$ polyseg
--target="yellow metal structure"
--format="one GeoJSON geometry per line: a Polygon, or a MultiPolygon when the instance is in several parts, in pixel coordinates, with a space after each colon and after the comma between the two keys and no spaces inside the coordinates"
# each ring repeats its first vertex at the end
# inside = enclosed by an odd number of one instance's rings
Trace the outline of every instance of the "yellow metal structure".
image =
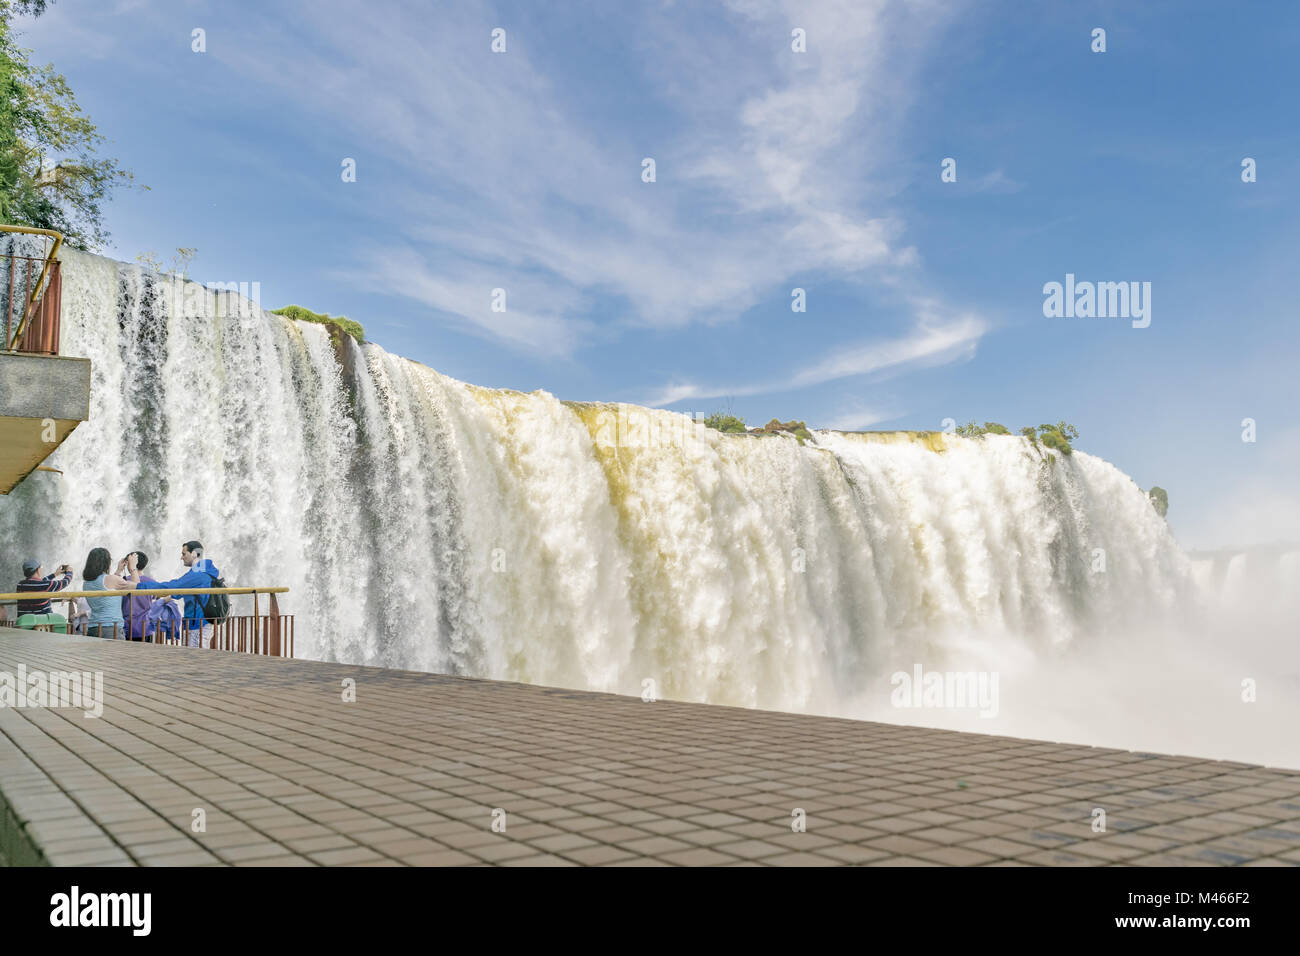
{"type": "Polygon", "coordinates": [[[23,313],[17,326],[5,346],[6,350],[12,351],[16,349],[36,304],[39,300],[50,270],[50,263],[56,259],[64,238],[62,234],[56,231],[34,227],[0,224],[0,232],[46,236],[54,240],[52,248],[47,255],[39,278],[32,290],[29,300],[25,303],[23,313]]]}

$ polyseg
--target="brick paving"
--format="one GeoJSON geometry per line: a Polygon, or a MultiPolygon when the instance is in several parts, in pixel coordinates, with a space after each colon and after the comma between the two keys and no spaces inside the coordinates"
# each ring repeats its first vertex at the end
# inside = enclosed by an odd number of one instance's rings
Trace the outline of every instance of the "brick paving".
{"type": "Polygon", "coordinates": [[[418,673],[0,630],[0,671],[103,671],[105,706],[99,719],[73,709],[0,707],[0,853],[12,863],[48,862],[57,865],[427,865],[564,866],[725,865],[1300,865],[1300,773],[1235,763],[725,707],[670,702],[418,673]],[[342,702],[343,678],[356,680],[356,702],[342,702]],[[1106,833],[1093,833],[1093,809],[1106,811],[1106,833]],[[791,829],[796,807],[806,812],[806,832],[791,829]],[[504,810],[505,832],[493,832],[493,811],[504,810]],[[205,813],[205,831],[193,832],[194,810],[205,813]]]}

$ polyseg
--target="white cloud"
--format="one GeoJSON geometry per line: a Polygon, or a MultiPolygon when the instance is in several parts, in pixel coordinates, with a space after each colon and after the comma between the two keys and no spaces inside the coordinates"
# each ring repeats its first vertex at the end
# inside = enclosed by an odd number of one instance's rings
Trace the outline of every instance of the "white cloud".
{"type": "Polygon", "coordinates": [[[975,316],[965,315],[945,320],[935,319],[932,303],[922,303],[919,308],[925,316],[922,326],[903,338],[870,341],[836,349],[814,364],[797,369],[788,374],[762,381],[727,385],[674,382],[664,386],[646,403],[654,407],[669,405],[684,400],[727,396],[739,397],[805,388],[851,377],[912,367],[931,366],[966,360],[973,356],[979,341],[987,330],[987,325],[975,316]]]}
{"type": "Polygon", "coordinates": [[[817,426],[828,430],[847,431],[858,431],[867,429],[878,423],[895,419],[900,416],[896,413],[875,410],[867,407],[854,406],[839,410],[829,421],[817,426]]]}
{"type": "Polygon", "coordinates": [[[591,119],[545,45],[559,36],[529,21],[508,30],[508,53],[491,54],[487,38],[498,17],[485,6],[458,6],[433,12],[414,5],[375,3],[365,17],[341,16],[323,4],[298,8],[293,29],[304,39],[283,57],[274,22],[247,29],[246,43],[215,45],[213,55],[319,113],[342,150],[359,158],[359,178],[390,172],[378,202],[407,226],[387,254],[401,256],[412,272],[408,289],[399,275],[392,287],[467,328],[522,349],[570,349],[590,340],[591,323],[565,310],[603,294],[627,307],[601,324],[670,328],[733,320],[796,275],[866,278],[919,290],[915,250],[899,244],[905,228],[869,183],[927,38],[951,18],[941,5],[821,0],[812,3],[732,2],[727,23],[704,22],[698,7],[646,8],[630,14],[646,54],[627,66],[630,86],[648,78],[652,107],[672,112],[649,140],[637,117],[591,119]],[[474,310],[482,284],[513,289],[533,283],[543,304],[503,322],[486,321],[474,310]],[[789,51],[791,24],[808,30],[808,54],[789,51]],[[658,163],[658,183],[640,182],[641,158],[649,152],[658,163]]]}
{"type": "Polygon", "coordinates": [[[974,191],[1002,194],[1017,192],[1024,188],[1024,184],[1017,181],[1008,176],[1000,167],[974,180],[973,185],[974,191]]]}
{"type": "Polygon", "coordinates": [[[933,365],[968,359],[972,356],[979,340],[988,329],[983,321],[968,315],[940,324],[924,324],[907,338],[866,343],[852,347],[839,349],[815,365],[798,371],[790,380],[790,387],[800,388],[848,377],[909,365],[933,365]]]}
{"type": "Polygon", "coordinates": [[[553,284],[516,274],[508,286],[497,285],[503,274],[466,259],[445,260],[435,271],[410,249],[378,249],[362,255],[362,269],[336,271],[336,276],[360,287],[387,294],[398,294],[450,315],[463,332],[500,341],[550,359],[570,355],[578,344],[577,338],[591,332],[590,323],[568,317],[578,304],[577,297],[568,290],[555,288],[553,284]],[[505,311],[493,311],[494,290],[502,289],[505,311]]]}

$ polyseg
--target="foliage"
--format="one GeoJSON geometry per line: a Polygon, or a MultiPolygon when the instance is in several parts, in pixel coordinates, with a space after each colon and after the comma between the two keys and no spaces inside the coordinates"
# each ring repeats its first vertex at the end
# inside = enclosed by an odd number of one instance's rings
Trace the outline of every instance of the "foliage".
{"type": "Polygon", "coordinates": [[[978,438],[986,434],[1009,435],[1009,429],[997,422],[986,422],[981,426],[972,421],[956,428],[956,435],[971,438],[978,438]]]}
{"type": "Polygon", "coordinates": [[[793,435],[801,446],[813,437],[803,421],[782,422],[775,418],[763,427],[748,428],[742,418],[729,413],[719,411],[711,414],[702,421],[704,425],[724,433],[733,434],[748,434],[753,436],[762,437],[786,433],[793,435]]]}
{"type": "Polygon", "coordinates": [[[1036,443],[1040,443],[1046,447],[1053,449],[1068,457],[1072,452],[1071,440],[1078,438],[1078,430],[1072,425],[1062,421],[1055,424],[1040,424],[1036,430],[1034,426],[1026,426],[1021,429],[1021,434],[1036,443]]]}
{"type": "Polygon", "coordinates": [[[1168,506],[1168,495],[1165,489],[1158,486],[1153,486],[1147,493],[1148,498],[1159,515],[1163,518],[1167,516],[1168,506]]]}
{"type": "Polygon", "coordinates": [[[317,313],[297,305],[289,305],[279,309],[272,310],[273,314],[284,316],[294,320],[328,325],[332,330],[350,335],[359,343],[364,343],[365,335],[363,326],[359,323],[342,316],[335,317],[328,314],[317,313]]]}
{"type": "Polygon", "coordinates": [[[788,433],[793,435],[801,445],[812,438],[811,434],[803,421],[791,421],[783,423],[774,417],[767,425],[760,428],[750,429],[750,434],[759,435],[772,435],[782,433],[788,433]]]}
{"type": "Polygon", "coordinates": [[[131,185],[134,175],[120,167],[116,159],[97,155],[105,140],[89,117],[80,109],[64,77],[49,64],[39,67],[28,62],[29,51],[12,44],[10,21],[15,12],[39,14],[47,7],[45,0],[0,0],[0,216],[5,222],[61,231],[70,246],[81,249],[97,249],[107,242],[101,205],[113,189],[131,185]]]}
{"type": "Polygon", "coordinates": [[[27,51],[12,44],[10,21],[15,12],[39,15],[48,4],[43,0],[0,0],[0,216],[7,222],[62,231],[71,247],[86,249],[103,245],[108,236],[102,225],[101,202],[113,188],[131,183],[132,176],[113,159],[95,156],[104,140],[88,117],[80,110],[65,79],[50,66],[31,66],[27,51]]]}
{"type": "Polygon", "coordinates": [[[704,425],[724,433],[744,433],[748,430],[742,418],[724,412],[714,412],[703,420],[704,425]]]}

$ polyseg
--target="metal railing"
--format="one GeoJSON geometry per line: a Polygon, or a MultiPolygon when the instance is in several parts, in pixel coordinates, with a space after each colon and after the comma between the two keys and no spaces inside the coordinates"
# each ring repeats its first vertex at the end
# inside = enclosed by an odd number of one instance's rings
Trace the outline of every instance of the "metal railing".
{"type": "Polygon", "coordinates": [[[60,342],[61,286],[60,264],[57,256],[64,238],[57,231],[32,227],[0,224],[0,232],[38,236],[53,239],[53,244],[43,256],[21,255],[13,251],[0,259],[8,259],[7,298],[5,304],[5,323],[3,343],[4,350],[53,355],[58,355],[60,342]],[[42,264],[37,274],[36,263],[42,264]],[[21,271],[21,285],[17,278],[21,271]]]}
{"type": "MultiPolygon", "coordinates": [[[[129,602],[123,625],[90,625],[91,635],[109,639],[141,641],[147,643],[194,647],[271,656],[294,657],[294,616],[280,613],[276,595],[289,592],[287,587],[228,587],[222,588],[97,590],[91,591],[14,592],[0,594],[0,627],[19,627],[18,620],[9,620],[4,607],[9,604],[42,604],[48,600],[52,607],[71,602],[78,598],[119,600],[135,596],[160,597],[223,594],[230,596],[251,595],[253,599],[253,615],[231,615],[220,622],[206,622],[200,630],[184,619],[164,628],[149,629],[146,621],[138,621],[133,614],[133,602],[129,602]],[[266,595],[269,603],[266,614],[260,613],[259,595],[266,595]]],[[[43,623],[25,629],[50,632],[60,625],[43,623]]],[[[65,627],[71,630],[75,620],[69,615],[65,627]]]]}

